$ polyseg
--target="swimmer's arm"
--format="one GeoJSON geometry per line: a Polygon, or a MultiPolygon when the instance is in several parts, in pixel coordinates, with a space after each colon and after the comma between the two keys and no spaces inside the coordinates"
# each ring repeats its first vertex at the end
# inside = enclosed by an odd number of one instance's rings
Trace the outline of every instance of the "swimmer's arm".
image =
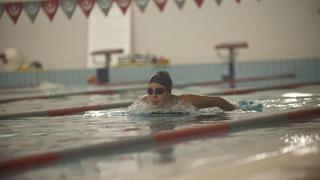
{"type": "Polygon", "coordinates": [[[223,98],[214,96],[207,96],[197,95],[188,94],[184,95],[181,95],[180,97],[183,103],[190,103],[194,106],[200,109],[205,108],[213,107],[217,107],[223,110],[229,111],[237,109],[235,108],[237,107],[223,98]]]}

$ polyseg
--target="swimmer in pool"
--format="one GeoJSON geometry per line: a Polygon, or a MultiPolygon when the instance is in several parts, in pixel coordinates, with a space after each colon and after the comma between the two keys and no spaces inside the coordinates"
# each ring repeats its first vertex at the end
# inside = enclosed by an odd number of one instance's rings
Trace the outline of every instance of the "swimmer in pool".
{"type": "Polygon", "coordinates": [[[159,71],[151,77],[148,84],[147,93],[144,97],[142,97],[141,101],[150,104],[154,108],[169,108],[174,105],[180,102],[182,104],[187,106],[191,105],[198,109],[213,107],[217,107],[225,111],[230,111],[236,109],[236,106],[232,104],[226,100],[220,97],[199,95],[191,94],[175,95],[171,93],[172,89],[172,81],[170,76],[168,72],[164,71],[159,71]]]}

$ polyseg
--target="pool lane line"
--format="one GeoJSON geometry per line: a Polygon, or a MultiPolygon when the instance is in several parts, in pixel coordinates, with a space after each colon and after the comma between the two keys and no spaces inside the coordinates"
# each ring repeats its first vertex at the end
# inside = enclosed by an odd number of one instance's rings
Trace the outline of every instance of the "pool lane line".
{"type": "MultiPolygon", "coordinates": [[[[294,73],[288,73],[286,74],[282,74],[267,76],[256,77],[252,77],[240,78],[232,80],[225,80],[209,81],[193,83],[187,83],[179,85],[175,85],[176,88],[182,87],[198,85],[207,85],[233,83],[238,83],[254,81],[269,80],[287,78],[294,78],[296,77],[294,73]]],[[[112,86],[117,85],[144,84],[148,82],[149,81],[143,80],[138,81],[121,82],[115,83],[97,83],[93,85],[104,86],[112,86]]]]}
{"type": "Polygon", "coordinates": [[[112,95],[117,93],[116,91],[112,90],[98,90],[94,91],[90,91],[80,92],[67,93],[63,93],[51,95],[29,96],[25,97],[13,98],[0,100],[0,103],[7,103],[12,102],[25,100],[42,99],[59,98],[68,96],[85,95],[99,94],[108,95],[112,95]]]}
{"type": "MultiPolygon", "coordinates": [[[[63,93],[51,95],[30,96],[24,97],[14,98],[4,99],[0,100],[0,104],[3,103],[7,103],[11,102],[27,100],[40,99],[44,99],[57,98],[69,96],[84,95],[91,95],[95,94],[108,95],[112,95],[121,92],[129,90],[137,90],[144,89],[141,87],[134,87],[130,88],[126,88],[112,89],[101,90],[89,91],[75,92],[63,93]]],[[[295,74],[290,73],[292,74],[285,74],[270,76],[255,77],[247,78],[241,78],[233,80],[211,81],[202,82],[194,83],[189,83],[174,85],[175,88],[180,88],[190,86],[202,86],[220,84],[234,83],[249,82],[254,81],[269,80],[276,79],[291,78],[295,78],[295,74]]],[[[109,86],[125,85],[124,84],[124,83],[110,83],[109,86]]],[[[142,82],[147,83],[147,81],[135,81],[138,82],[142,82]]],[[[127,84],[131,84],[133,83],[129,83],[127,84]]],[[[107,83],[105,86],[108,85],[107,83]]]]}
{"type": "Polygon", "coordinates": [[[290,84],[275,86],[266,87],[252,88],[235,89],[231,89],[219,92],[208,93],[205,95],[223,95],[227,96],[228,95],[240,95],[252,93],[262,91],[274,90],[281,89],[288,89],[297,88],[303,86],[315,85],[320,84],[320,82],[316,81],[316,82],[298,83],[290,84]]]}
{"type": "Polygon", "coordinates": [[[260,128],[279,127],[295,123],[304,123],[320,117],[320,107],[315,107],[313,108],[299,109],[275,114],[236,120],[228,120],[190,127],[172,130],[166,130],[153,133],[146,135],[138,136],[111,142],[107,142],[72,148],[62,150],[52,151],[17,157],[0,161],[0,177],[9,176],[35,169],[67,163],[71,161],[78,160],[91,157],[116,155],[117,154],[141,151],[163,146],[172,145],[188,141],[213,137],[217,137],[232,133],[250,129],[260,128]]]}
{"type": "Polygon", "coordinates": [[[117,103],[109,104],[104,104],[87,106],[75,107],[69,108],[57,109],[41,111],[35,111],[18,113],[4,114],[0,114],[0,120],[9,120],[22,118],[31,117],[40,117],[59,116],[70,115],[79,113],[87,111],[100,110],[104,110],[108,109],[117,108],[128,106],[133,103],[130,101],[126,102],[117,103]]]}
{"type": "Polygon", "coordinates": [[[288,74],[283,74],[268,76],[254,77],[240,78],[232,80],[226,80],[210,81],[194,83],[187,83],[179,85],[175,85],[174,87],[179,88],[189,86],[200,86],[215,85],[233,83],[239,83],[257,81],[268,80],[281,79],[294,78],[296,77],[294,73],[290,73],[288,74]]]}
{"type": "Polygon", "coordinates": [[[145,84],[149,81],[145,80],[136,80],[138,81],[134,81],[118,82],[107,82],[95,83],[92,85],[101,86],[114,86],[129,85],[144,84],[145,84]]]}

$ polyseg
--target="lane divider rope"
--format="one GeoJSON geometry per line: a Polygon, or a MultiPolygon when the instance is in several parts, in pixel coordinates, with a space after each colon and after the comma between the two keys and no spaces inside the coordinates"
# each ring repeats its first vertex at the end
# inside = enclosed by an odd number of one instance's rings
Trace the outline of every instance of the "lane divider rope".
{"type": "Polygon", "coordinates": [[[26,112],[18,113],[4,114],[0,114],[0,120],[8,120],[21,118],[32,117],[40,117],[55,116],[59,116],[70,115],[79,113],[87,111],[100,110],[104,110],[108,109],[117,108],[128,106],[133,103],[131,102],[133,101],[130,101],[126,102],[117,103],[109,104],[105,104],[97,105],[85,106],[68,108],[39,111],[26,112]]]}
{"type": "Polygon", "coordinates": [[[289,73],[291,74],[284,74],[269,76],[254,77],[240,78],[232,80],[225,80],[201,82],[195,83],[188,83],[180,85],[176,85],[175,87],[180,87],[193,86],[200,85],[198,86],[211,85],[225,84],[232,83],[240,83],[256,81],[269,80],[281,79],[294,78],[296,77],[294,73],[289,73]]]}
{"type": "Polygon", "coordinates": [[[303,86],[315,85],[320,84],[320,82],[316,81],[318,82],[299,83],[290,84],[275,86],[265,87],[253,88],[235,89],[228,90],[220,92],[217,92],[209,93],[206,95],[238,95],[247,94],[255,92],[264,91],[280,89],[288,89],[297,88],[303,86]]]}
{"type": "MultiPolygon", "coordinates": [[[[51,95],[47,95],[33,96],[23,97],[4,99],[0,100],[0,104],[2,103],[6,103],[25,100],[40,99],[44,99],[57,98],[69,96],[84,95],[102,94],[107,95],[112,95],[121,92],[129,90],[138,90],[143,88],[144,86],[142,87],[121,88],[115,89],[110,89],[100,90],[88,91],[76,92],[62,93],[51,95]]],[[[188,86],[193,86],[197,85],[199,86],[219,84],[234,83],[239,82],[237,83],[254,81],[269,80],[276,79],[291,78],[295,78],[295,74],[281,74],[283,75],[265,76],[261,77],[241,78],[233,80],[213,81],[202,82],[196,83],[189,83],[177,85],[175,85],[175,88],[180,88],[188,86]]],[[[136,81],[141,83],[143,83],[141,82],[147,83],[147,81],[136,81]]],[[[111,84],[108,86],[114,86],[119,84],[111,84]]]]}
{"type": "Polygon", "coordinates": [[[111,142],[107,142],[62,150],[52,151],[18,157],[0,161],[0,177],[12,175],[26,171],[39,168],[56,165],[72,161],[97,156],[108,156],[116,154],[148,150],[157,146],[172,145],[183,142],[198,139],[220,136],[230,133],[256,128],[278,127],[293,123],[303,123],[320,117],[320,107],[314,107],[316,108],[299,109],[271,115],[267,115],[239,120],[229,120],[202,125],[195,125],[197,126],[171,130],[166,130],[157,132],[150,134],[111,142]]]}

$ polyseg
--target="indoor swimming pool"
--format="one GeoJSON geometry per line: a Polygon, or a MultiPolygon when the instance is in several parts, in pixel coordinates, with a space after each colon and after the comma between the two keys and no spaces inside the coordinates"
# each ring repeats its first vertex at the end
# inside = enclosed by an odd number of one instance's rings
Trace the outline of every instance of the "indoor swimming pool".
{"type": "MultiPolygon", "coordinates": [[[[320,177],[320,120],[319,116],[320,98],[320,85],[301,86],[296,88],[261,91],[240,95],[222,96],[226,99],[236,104],[240,102],[246,103],[247,107],[228,112],[224,112],[216,108],[209,108],[188,114],[164,114],[160,115],[130,114],[126,106],[120,107],[121,103],[128,104],[146,92],[142,85],[136,85],[131,92],[129,87],[120,87],[124,90],[117,93],[104,95],[98,94],[65,96],[9,102],[0,104],[0,114],[18,114],[22,112],[45,111],[55,109],[63,109],[75,107],[120,103],[119,107],[111,109],[91,110],[60,116],[23,116],[0,120],[0,167],[4,168],[1,172],[4,179],[98,179],[170,179],[316,179],[320,177]],[[165,133],[177,134],[187,129],[192,133],[199,129],[192,128],[213,126],[217,127],[224,124],[236,125],[238,121],[251,119],[255,121],[258,117],[268,117],[273,122],[278,121],[277,116],[270,118],[275,114],[284,113],[307,109],[315,109],[312,119],[306,113],[303,123],[292,123],[289,118],[280,123],[243,125],[238,129],[232,129],[217,135],[208,134],[167,143],[155,143],[145,140],[150,136],[168,138],[165,133]],[[25,160],[19,164],[18,160],[6,166],[4,165],[6,160],[31,155],[36,155],[44,152],[57,152],[60,158],[42,167],[40,160],[34,159],[25,160]],[[262,109],[251,108],[261,104],[262,109]]],[[[84,91],[101,90],[101,87],[48,85],[42,88],[36,87],[23,90],[1,91],[1,99],[49,95],[76,91],[80,89],[84,91]]],[[[174,89],[174,93],[208,93],[218,90],[210,87],[189,87],[174,89]]]]}

